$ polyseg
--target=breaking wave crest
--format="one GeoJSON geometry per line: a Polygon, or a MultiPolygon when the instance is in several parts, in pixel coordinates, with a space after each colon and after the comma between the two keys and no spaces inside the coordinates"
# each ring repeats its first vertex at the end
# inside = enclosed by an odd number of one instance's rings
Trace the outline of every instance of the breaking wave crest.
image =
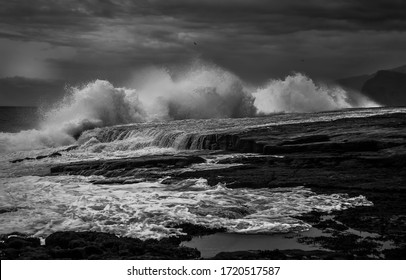
{"type": "Polygon", "coordinates": [[[107,81],[98,80],[81,87],[74,87],[69,89],[64,99],[45,114],[39,129],[28,130],[17,133],[0,133],[0,152],[5,151],[28,150],[49,147],[54,147],[73,144],[83,131],[93,128],[127,123],[144,121],[144,115],[141,105],[137,99],[137,95],[134,90],[122,88],[115,88],[112,84],[107,81]]]}
{"type": "Polygon", "coordinates": [[[302,74],[297,74],[286,77],[285,80],[272,80],[264,87],[258,89],[251,95],[255,98],[254,105],[259,113],[268,114],[278,112],[296,112],[303,113],[310,112],[327,111],[340,109],[358,107],[377,107],[376,103],[360,95],[350,97],[348,93],[343,89],[337,86],[317,85],[314,81],[302,74]]]}
{"type": "Polygon", "coordinates": [[[351,96],[344,90],[338,87],[332,87],[317,84],[309,78],[301,74],[294,74],[287,77],[283,80],[272,80],[264,86],[257,88],[253,88],[232,73],[213,65],[195,65],[186,71],[174,73],[164,69],[150,69],[140,74],[132,88],[116,88],[109,81],[97,80],[80,87],[74,87],[69,89],[64,99],[56,106],[45,114],[39,129],[24,131],[17,133],[0,133],[0,151],[6,151],[27,150],[73,144],[83,131],[99,127],[142,122],[190,119],[210,119],[252,117],[280,112],[313,112],[358,107],[373,107],[377,104],[360,95],[351,96]]]}

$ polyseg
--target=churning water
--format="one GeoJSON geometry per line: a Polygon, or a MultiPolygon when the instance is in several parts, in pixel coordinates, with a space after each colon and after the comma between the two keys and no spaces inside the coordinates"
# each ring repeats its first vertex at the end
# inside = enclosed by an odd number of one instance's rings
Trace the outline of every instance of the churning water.
{"type": "MultiPolygon", "coordinates": [[[[36,128],[13,132],[4,129],[0,134],[0,204],[2,209],[9,209],[0,213],[0,233],[21,232],[44,237],[55,231],[68,230],[87,230],[109,232],[119,235],[143,238],[159,238],[183,234],[176,224],[189,223],[211,227],[224,227],[229,232],[241,234],[265,234],[308,230],[310,226],[296,217],[311,211],[328,212],[352,207],[373,205],[364,196],[350,197],[345,194],[317,194],[301,186],[279,189],[232,189],[223,184],[212,186],[203,178],[191,178],[172,184],[162,184],[162,180],[171,175],[165,172],[159,179],[127,184],[92,184],[93,180],[102,177],[64,176],[47,176],[48,168],[56,164],[98,159],[134,157],[161,154],[171,155],[205,149],[206,138],[216,132],[239,132],[256,127],[268,128],[272,134],[272,126],[291,123],[318,122],[401,112],[406,110],[385,108],[372,109],[366,108],[340,111],[318,112],[357,107],[369,107],[378,105],[362,96],[350,97],[343,89],[318,85],[304,75],[296,74],[288,77],[284,80],[272,80],[263,87],[251,88],[233,74],[215,67],[200,67],[175,76],[164,70],[153,70],[137,89],[117,88],[107,81],[95,81],[81,87],[73,88],[62,102],[43,115],[36,128]],[[62,156],[10,163],[10,160],[48,154],[59,151],[62,156]],[[70,145],[78,146],[71,150],[63,150],[70,145]]],[[[204,156],[208,162],[195,165],[190,168],[226,168],[208,156],[204,156]]]]}

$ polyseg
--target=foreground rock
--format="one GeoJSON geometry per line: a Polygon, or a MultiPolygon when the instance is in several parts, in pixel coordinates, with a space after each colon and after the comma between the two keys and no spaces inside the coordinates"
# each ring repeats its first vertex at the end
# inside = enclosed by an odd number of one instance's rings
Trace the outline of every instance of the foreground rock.
{"type": "MultiPolygon", "coordinates": [[[[404,257],[406,244],[406,115],[399,113],[389,115],[346,119],[328,122],[306,123],[254,128],[238,132],[205,135],[204,148],[210,150],[221,150],[225,153],[258,153],[252,156],[222,159],[218,163],[240,163],[241,165],[228,168],[209,170],[186,170],[169,173],[171,177],[162,182],[172,184],[188,178],[206,178],[211,185],[224,184],[230,188],[270,188],[300,186],[304,185],[317,193],[346,193],[351,196],[363,195],[374,203],[374,207],[359,207],[333,213],[334,219],[324,220],[316,213],[310,213],[307,217],[298,217],[323,231],[331,233],[328,237],[319,236],[301,241],[316,243],[327,250],[307,252],[298,250],[221,253],[214,258],[237,259],[363,259],[374,257],[393,259],[404,257]],[[346,232],[348,228],[373,234],[373,238],[359,236],[346,232]],[[392,245],[379,252],[378,247],[383,242],[388,242],[392,245]]],[[[201,156],[181,156],[144,157],[138,158],[71,163],[52,167],[51,174],[102,175],[107,179],[98,183],[119,183],[138,182],[148,177],[161,176],[161,171],[171,171],[205,161],[201,156]]],[[[140,258],[153,258],[158,255],[135,255],[140,258]]],[[[109,251],[111,258],[121,257],[109,251]]],[[[107,258],[107,255],[99,254],[97,258],[107,258]]],[[[154,253],[155,247],[147,247],[154,253]]],[[[166,258],[165,254],[159,257],[166,258]]]]}
{"type": "MultiPolygon", "coordinates": [[[[161,240],[142,240],[134,238],[121,238],[111,234],[96,232],[56,232],[45,239],[45,245],[41,245],[40,239],[29,237],[16,233],[6,236],[0,236],[0,259],[10,259],[14,260],[21,259],[37,260],[56,259],[67,259],[71,260],[94,259],[98,260],[105,259],[142,259],[146,260],[153,259],[200,259],[200,252],[192,248],[178,246],[184,238],[169,238],[161,240]]],[[[219,253],[211,259],[245,259],[257,260],[261,259],[278,260],[318,260],[363,259],[373,259],[373,255],[376,245],[372,242],[357,242],[354,236],[347,237],[339,236],[338,238],[316,237],[327,244],[328,250],[315,250],[311,251],[295,250],[256,250],[219,253]]],[[[404,259],[406,246],[400,248],[384,250],[382,253],[385,259],[404,259]]],[[[211,234],[214,230],[208,230],[202,234],[211,234]]],[[[310,243],[315,240],[305,240],[310,243]]]]}
{"type": "Polygon", "coordinates": [[[11,233],[7,235],[0,235],[0,259],[72,259],[76,260],[83,259],[196,259],[200,258],[200,253],[197,249],[180,246],[181,242],[190,240],[194,236],[201,236],[225,231],[225,228],[207,228],[202,226],[185,223],[171,226],[182,229],[185,235],[158,240],[152,239],[142,240],[137,238],[119,237],[113,234],[98,232],[75,232],[71,231],[61,232],[56,232],[48,236],[45,240],[45,244],[42,245],[40,238],[35,238],[19,233],[11,233]]]}
{"type": "Polygon", "coordinates": [[[174,238],[161,240],[149,240],[143,241],[139,239],[129,238],[120,238],[112,234],[91,232],[58,232],[49,236],[45,241],[46,245],[40,246],[40,239],[19,236],[4,238],[0,246],[1,259],[106,259],[195,259],[200,257],[200,253],[195,249],[183,247],[179,247],[180,240],[174,238]]]}

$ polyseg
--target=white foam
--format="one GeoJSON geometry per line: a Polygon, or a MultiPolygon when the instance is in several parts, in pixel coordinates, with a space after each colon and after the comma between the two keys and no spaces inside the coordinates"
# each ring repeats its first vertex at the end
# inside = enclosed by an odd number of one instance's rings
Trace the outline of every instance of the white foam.
{"type": "Polygon", "coordinates": [[[282,80],[272,80],[264,87],[259,88],[252,94],[255,99],[254,105],[260,113],[266,114],[278,112],[313,112],[334,110],[357,107],[375,107],[380,106],[376,103],[363,96],[359,95],[350,96],[348,92],[338,86],[329,86],[321,84],[316,84],[314,81],[302,74],[298,73],[289,76],[282,80]]]}
{"type": "Polygon", "coordinates": [[[183,223],[189,223],[212,227],[224,227],[230,232],[250,234],[257,233],[270,233],[307,230],[310,226],[294,217],[310,211],[328,212],[358,206],[373,205],[364,196],[351,198],[344,194],[318,195],[303,187],[278,189],[229,189],[223,185],[209,186],[205,179],[188,179],[178,184],[169,186],[154,182],[147,182],[124,185],[94,185],[88,182],[95,177],[88,178],[77,176],[43,177],[28,176],[24,177],[0,179],[0,202],[3,207],[16,207],[19,211],[0,214],[0,233],[18,231],[44,237],[55,231],[68,230],[86,230],[108,232],[123,236],[143,238],[160,238],[183,233],[172,225],[183,223]]]}

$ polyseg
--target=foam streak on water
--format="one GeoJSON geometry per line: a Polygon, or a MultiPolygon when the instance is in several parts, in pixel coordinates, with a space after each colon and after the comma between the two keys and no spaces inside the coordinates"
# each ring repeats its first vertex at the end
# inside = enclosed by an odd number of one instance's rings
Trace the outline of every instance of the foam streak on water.
{"type": "Polygon", "coordinates": [[[333,210],[341,210],[357,206],[368,206],[373,204],[362,196],[351,198],[344,194],[318,195],[303,187],[276,189],[230,189],[223,185],[209,186],[205,179],[190,179],[174,185],[163,185],[158,181],[124,185],[94,185],[88,182],[94,177],[89,178],[74,176],[46,177],[27,176],[15,178],[0,179],[0,204],[4,207],[16,208],[17,211],[0,214],[1,233],[8,233],[18,231],[31,234],[35,236],[45,237],[55,231],[68,230],[86,230],[108,232],[123,236],[146,238],[159,238],[184,234],[173,225],[184,223],[191,223],[211,227],[225,227],[228,232],[249,234],[300,231],[310,229],[309,225],[293,217],[311,211],[329,212],[333,210]]]}

